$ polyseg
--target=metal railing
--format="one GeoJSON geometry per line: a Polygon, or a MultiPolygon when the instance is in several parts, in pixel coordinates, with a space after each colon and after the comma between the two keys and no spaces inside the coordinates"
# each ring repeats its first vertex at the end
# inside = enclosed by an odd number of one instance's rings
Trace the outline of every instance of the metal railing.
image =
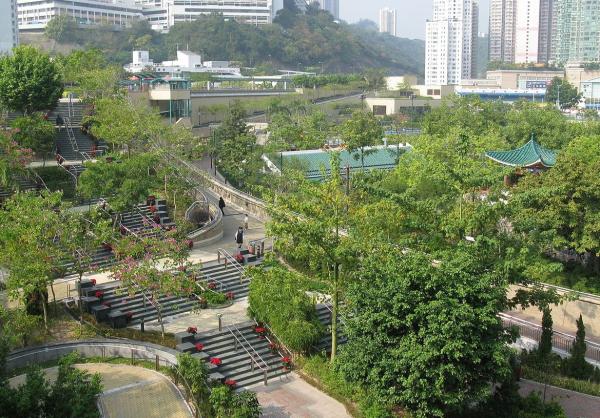
{"type": "MultiPolygon", "coordinates": [[[[293,354],[291,350],[287,347],[272,329],[268,324],[261,324],[276,341],[276,343],[278,350],[277,350],[281,357],[287,356],[291,358],[293,354]],[[283,354],[279,349],[282,349],[283,354]]],[[[275,344],[275,342],[267,336],[264,337],[272,344],[275,344]]],[[[260,324],[254,319],[255,324],[258,326],[260,324]]]]}
{"type": "Polygon", "coordinates": [[[224,264],[227,269],[230,264],[239,272],[240,284],[245,277],[244,270],[243,268],[233,256],[228,252],[224,249],[220,248],[217,251],[217,257],[218,255],[217,261],[220,265],[221,257],[222,255],[224,260],[224,264]]]}
{"type": "Polygon", "coordinates": [[[257,366],[263,373],[263,379],[264,385],[268,385],[268,372],[269,368],[267,364],[264,360],[260,355],[247,340],[239,330],[236,325],[226,325],[227,329],[234,338],[234,348],[236,352],[239,344],[248,355],[250,359],[251,363],[251,370],[254,371],[257,366]],[[247,345],[247,348],[244,344],[244,341],[247,345]],[[242,342],[240,338],[243,340],[242,342]]]}
{"type": "Polygon", "coordinates": [[[71,126],[70,119],[71,118],[65,117],[63,120],[67,134],[68,139],[73,150],[77,152],[79,152],[78,145],[73,131],[71,126]]]}
{"type": "MultiPolygon", "coordinates": [[[[519,331],[519,335],[522,337],[527,338],[539,343],[542,335],[542,328],[540,325],[505,314],[499,314],[503,327],[506,328],[516,327],[519,331]]],[[[552,340],[552,347],[570,354],[575,339],[574,336],[554,330],[553,329],[552,340]]],[[[586,353],[586,358],[590,359],[597,362],[600,362],[600,344],[587,340],[586,341],[587,350],[586,353]]]]}
{"type": "MultiPolygon", "coordinates": [[[[210,281],[215,282],[218,286],[218,291],[222,293],[227,290],[227,286],[224,283],[217,279],[210,276],[211,275],[205,274],[203,280],[209,283],[210,281]]],[[[208,288],[210,290],[214,290],[209,288],[208,288]]]]}

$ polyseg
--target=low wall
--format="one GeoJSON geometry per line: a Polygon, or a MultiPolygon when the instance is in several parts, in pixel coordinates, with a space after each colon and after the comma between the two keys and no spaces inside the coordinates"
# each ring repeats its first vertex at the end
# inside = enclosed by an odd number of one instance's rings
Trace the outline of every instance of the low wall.
{"type": "Polygon", "coordinates": [[[192,240],[196,244],[203,244],[205,245],[215,241],[221,239],[223,235],[223,217],[220,209],[209,203],[209,209],[211,220],[208,224],[201,228],[188,234],[187,238],[192,240]]]}
{"type": "Polygon", "coordinates": [[[252,215],[263,222],[268,220],[267,206],[265,202],[241,191],[229,185],[224,184],[210,177],[208,187],[216,194],[221,197],[226,201],[241,208],[243,211],[252,215]]]}
{"type": "Polygon", "coordinates": [[[154,361],[158,358],[160,365],[176,365],[178,352],[168,348],[149,343],[145,343],[129,340],[103,339],[86,340],[58,343],[35,347],[31,347],[14,351],[8,355],[6,365],[8,370],[25,367],[31,364],[38,364],[43,362],[54,361],[70,353],[75,351],[84,357],[116,357],[131,358],[154,361]]]}

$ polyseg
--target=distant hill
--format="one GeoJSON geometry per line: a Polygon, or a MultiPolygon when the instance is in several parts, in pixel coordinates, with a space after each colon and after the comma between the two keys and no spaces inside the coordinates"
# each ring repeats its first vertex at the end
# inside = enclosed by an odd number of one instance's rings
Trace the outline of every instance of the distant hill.
{"type": "Polygon", "coordinates": [[[74,25],[57,25],[66,29],[61,33],[52,33],[54,40],[49,42],[46,36],[26,37],[30,42],[52,50],[65,50],[60,46],[75,45],[84,48],[96,48],[102,50],[112,62],[121,65],[130,62],[132,49],[147,49],[155,61],[165,60],[174,56],[178,47],[199,53],[207,60],[225,60],[238,61],[244,66],[253,67],[260,66],[296,69],[311,67],[331,72],[359,72],[368,68],[382,68],[392,75],[409,73],[423,75],[424,41],[404,39],[378,33],[368,27],[335,22],[329,13],[321,11],[306,14],[288,14],[278,15],[273,24],[260,26],[240,24],[232,20],[225,20],[219,15],[204,16],[194,21],[176,24],[167,35],[152,31],[147,22],[139,22],[119,32],[109,27],[78,28],[74,25]]]}

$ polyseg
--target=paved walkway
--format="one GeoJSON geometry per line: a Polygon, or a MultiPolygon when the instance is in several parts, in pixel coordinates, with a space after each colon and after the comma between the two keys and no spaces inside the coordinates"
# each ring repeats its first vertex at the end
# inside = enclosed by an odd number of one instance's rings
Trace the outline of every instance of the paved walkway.
{"type": "MultiPolygon", "coordinates": [[[[596,397],[552,386],[547,386],[546,391],[546,400],[552,399],[558,402],[563,408],[568,418],[600,418],[600,397],[596,397]]],[[[544,393],[544,384],[522,379],[519,383],[520,387],[519,391],[521,395],[525,396],[532,392],[539,392],[542,397],[544,393]]]]}
{"type": "MultiPolygon", "coordinates": [[[[132,366],[101,363],[76,364],[76,368],[93,373],[99,373],[102,378],[103,392],[99,398],[98,403],[104,418],[191,418],[192,414],[180,393],[169,379],[161,374],[144,368],[132,366]]],[[[17,386],[23,383],[26,376],[22,375],[9,380],[12,387],[17,386]]],[[[44,370],[50,380],[55,380],[58,372],[57,367],[44,370]]]]}
{"type": "Polygon", "coordinates": [[[269,418],[301,417],[312,418],[351,418],[342,404],[334,399],[315,388],[303,380],[295,373],[291,373],[279,381],[270,381],[268,385],[258,384],[248,389],[258,394],[257,395],[258,399],[263,409],[262,417],[269,418]]]}
{"type": "MultiPolygon", "coordinates": [[[[251,319],[247,313],[248,305],[247,298],[243,298],[235,301],[230,307],[219,309],[205,309],[174,316],[168,317],[163,320],[165,332],[174,333],[185,331],[188,327],[193,326],[197,328],[198,332],[204,332],[216,329],[218,328],[218,314],[222,315],[222,326],[249,321],[251,319]]],[[[160,324],[156,321],[145,323],[145,329],[160,331],[160,324]]],[[[134,327],[139,329],[139,325],[134,327]]]]}

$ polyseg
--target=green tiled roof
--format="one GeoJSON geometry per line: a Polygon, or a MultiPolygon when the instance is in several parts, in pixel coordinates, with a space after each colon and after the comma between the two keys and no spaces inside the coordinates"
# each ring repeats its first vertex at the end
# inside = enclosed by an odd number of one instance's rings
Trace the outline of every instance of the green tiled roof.
{"type": "MultiPolygon", "coordinates": [[[[268,156],[270,161],[280,170],[284,170],[290,167],[294,167],[303,169],[309,178],[317,179],[322,177],[322,169],[326,174],[330,174],[330,153],[334,152],[338,152],[340,157],[340,168],[345,169],[348,165],[351,170],[362,169],[361,154],[360,150],[351,153],[346,150],[336,151],[314,150],[287,152],[272,154],[268,156]]],[[[386,147],[379,147],[367,148],[364,155],[364,163],[365,169],[391,169],[395,167],[397,163],[398,157],[407,151],[407,147],[390,146],[386,147]]]]}
{"type": "Polygon", "coordinates": [[[531,140],[521,147],[514,150],[504,151],[490,151],[486,153],[486,156],[495,161],[507,166],[520,167],[530,167],[538,165],[546,167],[553,167],[556,162],[556,152],[555,152],[544,147],[539,144],[532,135],[531,140]]]}

